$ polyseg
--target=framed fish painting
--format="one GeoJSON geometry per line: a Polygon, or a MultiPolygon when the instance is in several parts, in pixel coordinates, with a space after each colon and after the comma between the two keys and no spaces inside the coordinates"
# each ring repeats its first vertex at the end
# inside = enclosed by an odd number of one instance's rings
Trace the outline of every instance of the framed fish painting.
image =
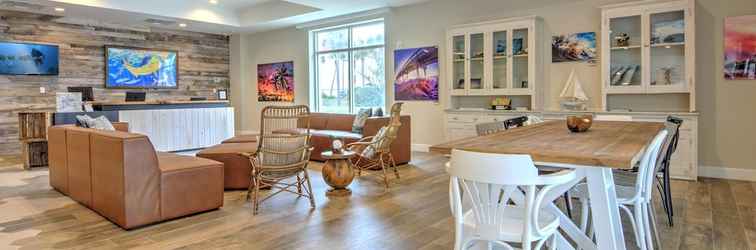
{"type": "Polygon", "coordinates": [[[106,46],[105,50],[106,62],[106,88],[135,89],[174,89],[178,88],[178,53],[177,51],[124,47],[106,46]]]}

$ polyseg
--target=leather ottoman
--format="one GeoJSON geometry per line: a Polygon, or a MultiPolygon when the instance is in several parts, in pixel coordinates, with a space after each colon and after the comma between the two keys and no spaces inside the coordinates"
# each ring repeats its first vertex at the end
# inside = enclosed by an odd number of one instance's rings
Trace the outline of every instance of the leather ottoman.
{"type": "Polygon", "coordinates": [[[238,135],[220,142],[224,144],[229,143],[250,143],[257,142],[258,140],[258,134],[247,134],[243,135],[238,135]]]}
{"type": "Polygon", "coordinates": [[[250,185],[251,164],[248,158],[244,157],[239,153],[254,153],[257,149],[257,143],[225,143],[210,147],[198,152],[195,156],[203,158],[209,159],[224,163],[224,189],[247,189],[250,185]]]}

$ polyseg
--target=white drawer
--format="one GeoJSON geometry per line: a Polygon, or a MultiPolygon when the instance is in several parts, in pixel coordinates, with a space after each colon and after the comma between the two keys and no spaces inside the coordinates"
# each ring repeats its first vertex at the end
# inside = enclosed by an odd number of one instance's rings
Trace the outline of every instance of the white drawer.
{"type": "Polygon", "coordinates": [[[481,120],[481,116],[475,115],[467,115],[453,114],[449,114],[447,119],[449,123],[477,123],[481,120]]]}

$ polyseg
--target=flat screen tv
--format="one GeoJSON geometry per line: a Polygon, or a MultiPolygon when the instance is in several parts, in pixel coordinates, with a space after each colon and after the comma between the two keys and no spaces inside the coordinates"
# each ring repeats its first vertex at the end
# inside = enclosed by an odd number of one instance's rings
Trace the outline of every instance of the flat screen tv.
{"type": "Polygon", "coordinates": [[[139,48],[121,47],[107,46],[105,55],[106,67],[106,88],[133,89],[173,89],[178,88],[178,51],[158,50],[139,48]]]}
{"type": "Polygon", "coordinates": [[[59,49],[57,45],[34,44],[26,43],[4,42],[0,42],[0,75],[59,75],[59,49]]]}

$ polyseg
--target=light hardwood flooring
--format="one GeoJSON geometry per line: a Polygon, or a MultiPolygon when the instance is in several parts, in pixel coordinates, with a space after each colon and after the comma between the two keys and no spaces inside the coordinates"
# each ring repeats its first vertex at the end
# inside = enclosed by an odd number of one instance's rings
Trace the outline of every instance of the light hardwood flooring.
{"type": "MultiPolygon", "coordinates": [[[[238,249],[451,249],[453,241],[452,221],[450,217],[448,194],[448,176],[444,171],[445,157],[426,153],[414,153],[412,164],[400,167],[401,180],[393,181],[387,193],[376,179],[363,176],[351,184],[353,194],[348,197],[330,198],[323,195],[327,188],[320,175],[320,163],[313,164],[311,174],[316,196],[316,208],[311,210],[306,199],[284,194],[263,203],[258,216],[253,216],[242,191],[226,191],[224,206],[220,209],[133,230],[125,231],[49,187],[47,168],[22,170],[17,159],[0,159],[0,249],[238,249]]],[[[672,228],[666,226],[661,208],[657,207],[659,223],[662,233],[663,249],[756,249],[756,183],[702,178],[699,182],[673,181],[673,198],[676,210],[676,225],[672,228]]],[[[635,248],[631,231],[626,228],[626,239],[631,250],[635,248]]]]}

